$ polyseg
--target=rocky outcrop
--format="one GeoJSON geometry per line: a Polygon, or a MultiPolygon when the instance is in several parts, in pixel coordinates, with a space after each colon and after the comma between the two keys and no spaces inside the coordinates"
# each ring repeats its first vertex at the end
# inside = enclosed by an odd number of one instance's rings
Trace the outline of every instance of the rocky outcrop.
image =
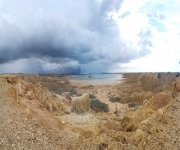
{"type": "Polygon", "coordinates": [[[154,95],[152,92],[148,91],[149,92],[142,92],[138,93],[140,92],[135,92],[131,94],[131,98],[132,102],[136,102],[141,103],[145,100],[146,100],[150,98],[154,95]]]}
{"type": "Polygon", "coordinates": [[[77,99],[72,100],[71,111],[77,113],[77,114],[81,114],[88,111],[90,108],[90,102],[89,95],[90,94],[86,93],[84,94],[80,97],[76,98],[77,99]]]}
{"type": "MultiPolygon", "coordinates": [[[[51,112],[56,112],[59,114],[66,114],[68,111],[69,106],[68,105],[68,99],[67,101],[65,96],[64,98],[60,96],[59,96],[56,94],[52,93],[46,89],[43,88],[40,84],[36,83],[31,83],[23,81],[21,77],[17,76],[9,76],[5,78],[5,82],[6,82],[12,85],[10,89],[9,88],[9,93],[15,100],[24,105],[25,105],[26,102],[24,101],[36,101],[37,103],[37,105],[36,106],[40,108],[45,109],[51,112]]],[[[26,111],[26,113],[28,109],[27,107],[26,111]]],[[[32,118],[31,116],[30,118],[32,118]]]]}
{"type": "Polygon", "coordinates": [[[136,126],[133,122],[133,119],[127,116],[125,116],[122,120],[121,124],[122,128],[123,131],[130,132],[134,131],[137,127],[136,126]]]}
{"type": "Polygon", "coordinates": [[[141,98],[142,96],[142,99],[143,101],[150,98],[154,95],[152,92],[148,91],[149,92],[143,92],[141,98]]]}
{"type": "Polygon", "coordinates": [[[175,78],[177,79],[172,83],[172,96],[175,97],[176,97],[178,93],[180,90],[180,77],[175,78]]]}
{"type": "Polygon", "coordinates": [[[133,102],[137,102],[141,101],[141,94],[139,92],[135,92],[131,94],[131,98],[133,102]]]}

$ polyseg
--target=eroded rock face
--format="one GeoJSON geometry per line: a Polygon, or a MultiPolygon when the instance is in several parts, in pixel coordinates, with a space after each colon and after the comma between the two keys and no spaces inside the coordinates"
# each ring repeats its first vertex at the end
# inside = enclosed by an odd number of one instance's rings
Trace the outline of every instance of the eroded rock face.
{"type": "Polygon", "coordinates": [[[76,114],[81,114],[88,111],[90,108],[90,102],[89,95],[90,94],[86,93],[81,96],[77,98],[72,101],[71,110],[73,112],[78,113],[76,114]]]}
{"type": "Polygon", "coordinates": [[[133,94],[132,92],[131,98],[133,102],[139,102],[141,99],[141,94],[138,92],[134,92],[133,94]]]}
{"type": "MultiPolygon", "coordinates": [[[[24,101],[28,101],[32,103],[33,100],[35,104],[37,101],[37,105],[36,106],[40,108],[45,109],[51,112],[55,112],[55,111],[61,114],[66,114],[68,107],[64,99],[57,96],[55,96],[57,95],[46,90],[40,85],[41,84],[35,83],[24,82],[21,77],[17,76],[13,77],[10,76],[5,78],[5,82],[7,82],[10,84],[12,84],[11,88],[9,90],[9,95],[12,95],[13,99],[14,99],[18,102],[24,104],[22,105],[26,105],[26,102],[24,101]]],[[[31,117],[29,118],[32,118],[32,114],[31,117]]],[[[28,111],[28,108],[27,109],[28,111]]]]}
{"type": "Polygon", "coordinates": [[[136,102],[141,103],[145,100],[147,100],[153,96],[154,94],[152,92],[148,91],[146,92],[142,92],[138,93],[140,92],[135,92],[131,94],[131,96],[132,102],[136,102]]]}
{"type": "Polygon", "coordinates": [[[11,84],[14,85],[15,85],[21,82],[23,80],[19,77],[17,76],[15,77],[6,77],[6,81],[11,84]]]}
{"type": "MultiPolygon", "coordinates": [[[[36,82],[32,83],[26,82],[23,80],[20,82],[14,78],[13,80],[9,77],[8,81],[3,79],[3,84],[0,78],[0,106],[1,110],[0,121],[0,144],[3,149],[32,149],[32,147],[35,149],[113,149],[125,149],[130,150],[137,149],[141,150],[148,149],[179,149],[179,122],[178,120],[180,112],[180,92],[177,98],[172,100],[172,94],[176,96],[179,90],[180,90],[178,81],[176,81],[176,86],[173,86],[172,92],[169,90],[163,90],[157,93],[151,93],[148,87],[146,91],[144,89],[129,91],[129,97],[134,91],[138,91],[132,97],[139,101],[144,101],[137,108],[125,113],[121,112],[117,112],[116,114],[106,113],[99,113],[89,114],[89,97],[87,93],[71,102],[69,99],[69,105],[63,99],[67,99],[61,95],[51,93],[36,82]],[[65,113],[66,107],[71,105],[70,115],[65,113]],[[19,103],[14,102],[16,98],[10,96],[10,94],[15,95],[19,99],[19,103]],[[81,115],[78,114],[86,112],[88,113],[81,115]],[[71,113],[72,109],[76,113],[71,113]],[[60,112],[60,114],[55,114],[56,112],[60,112]]],[[[139,88],[145,86],[142,81],[142,86],[139,81],[139,88]]],[[[147,81],[145,77],[144,82],[147,81]]]]}
{"type": "Polygon", "coordinates": [[[178,77],[172,84],[172,96],[175,97],[176,97],[178,93],[180,90],[180,77],[178,77]]]}
{"type": "Polygon", "coordinates": [[[149,92],[144,92],[142,93],[142,97],[143,101],[150,98],[154,95],[152,92],[148,91],[149,92]]]}
{"type": "Polygon", "coordinates": [[[137,127],[136,126],[133,122],[133,119],[127,116],[126,116],[122,119],[121,126],[122,126],[122,130],[127,132],[131,132],[135,130],[136,130],[137,127]]]}

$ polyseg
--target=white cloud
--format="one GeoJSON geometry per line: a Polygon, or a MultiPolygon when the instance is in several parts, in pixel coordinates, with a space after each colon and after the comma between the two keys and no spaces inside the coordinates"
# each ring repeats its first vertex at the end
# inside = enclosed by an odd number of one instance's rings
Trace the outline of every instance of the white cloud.
{"type": "Polygon", "coordinates": [[[114,17],[118,23],[121,35],[126,42],[131,43],[134,48],[138,49],[138,42],[142,40],[138,35],[141,30],[148,29],[151,33],[151,41],[153,46],[149,48],[152,53],[142,58],[137,58],[139,59],[132,60],[128,63],[117,63],[117,64],[114,70],[119,71],[117,70],[124,71],[165,71],[180,71],[180,67],[179,63],[180,59],[180,49],[179,51],[180,43],[180,19],[179,21],[180,15],[180,8],[179,1],[172,1],[168,0],[164,1],[163,0],[155,1],[145,0],[147,1],[139,1],[139,3],[136,1],[130,1],[128,0],[123,2],[122,8],[119,12],[119,14],[114,15],[114,17]],[[118,18],[117,16],[122,14],[128,11],[128,15],[122,18],[118,18]],[[129,4],[132,3],[132,5],[129,4]]]}
{"type": "Polygon", "coordinates": [[[122,3],[122,7],[119,11],[119,14],[121,14],[127,11],[129,11],[131,13],[136,13],[140,10],[138,9],[143,6],[144,4],[145,6],[145,3],[149,0],[132,0],[134,1],[130,0],[125,0],[123,4],[122,3]]]}
{"type": "Polygon", "coordinates": [[[118,19],[118,24],[120,31],[121,35],[125,41],[126,40],[127,42],[136,43],[137,45],[138,40],[139,40],[137,35],[140,31],[143,28],[147,26],[148,19],[146,18],[144,14],[132,14],[123,19],[118,19]]]}

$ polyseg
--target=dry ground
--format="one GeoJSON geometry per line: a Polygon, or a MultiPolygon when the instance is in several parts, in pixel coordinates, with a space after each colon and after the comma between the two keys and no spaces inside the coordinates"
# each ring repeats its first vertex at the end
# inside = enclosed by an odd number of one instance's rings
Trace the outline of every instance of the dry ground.
{"type": "Polygon", "coordinates": [[[0,149],[35,149],[39,150],[50,149],[57,150],[62,149],[87,150],[85,149],[100,150],[136,150],[153,149],[180,150],[180,92],[180,77],[176,77],[176,73],[160,73],[160,78],[157,73],[140,73],[138,74],[124,74],[125,79],[122,84],[114,85],[106,85],[102,86],[98,85],[88,85],[66,81],[63,76],[13,75],[0,75],[0,149]],[[110,109],[109,113],[102,112],[98,113],[90,110],[80,115],[69,111],[71,104],[69,97],[63,95],[64,92],[69,92],[71,98],[75,97],[86,92],[93,94],[101,101],[108,104],[110,109]],[[121,97],[121,103],[117,103],[117,106],[113,103],[109,101],[109,96],[117,96],[121,97]],[[138,102],[139,105],[131,108],[127,107],[129,102],[138,102]],[[145,99],[143,94],[151,91],[154,94],[145,99]],[[135,92],[139,93],[137,100],[131,95],[135,92]],[[119,112],[114,113],[116,106],[119,112]]]}

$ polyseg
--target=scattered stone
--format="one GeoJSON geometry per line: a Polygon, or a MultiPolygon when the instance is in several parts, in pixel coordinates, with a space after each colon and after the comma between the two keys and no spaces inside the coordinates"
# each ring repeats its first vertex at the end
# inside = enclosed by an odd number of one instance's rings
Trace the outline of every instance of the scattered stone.
{"type": "Polygon", "coordinates": [[[61,121],[61,122],[63,126],[66,122],[65,121],[61,121]]]}

